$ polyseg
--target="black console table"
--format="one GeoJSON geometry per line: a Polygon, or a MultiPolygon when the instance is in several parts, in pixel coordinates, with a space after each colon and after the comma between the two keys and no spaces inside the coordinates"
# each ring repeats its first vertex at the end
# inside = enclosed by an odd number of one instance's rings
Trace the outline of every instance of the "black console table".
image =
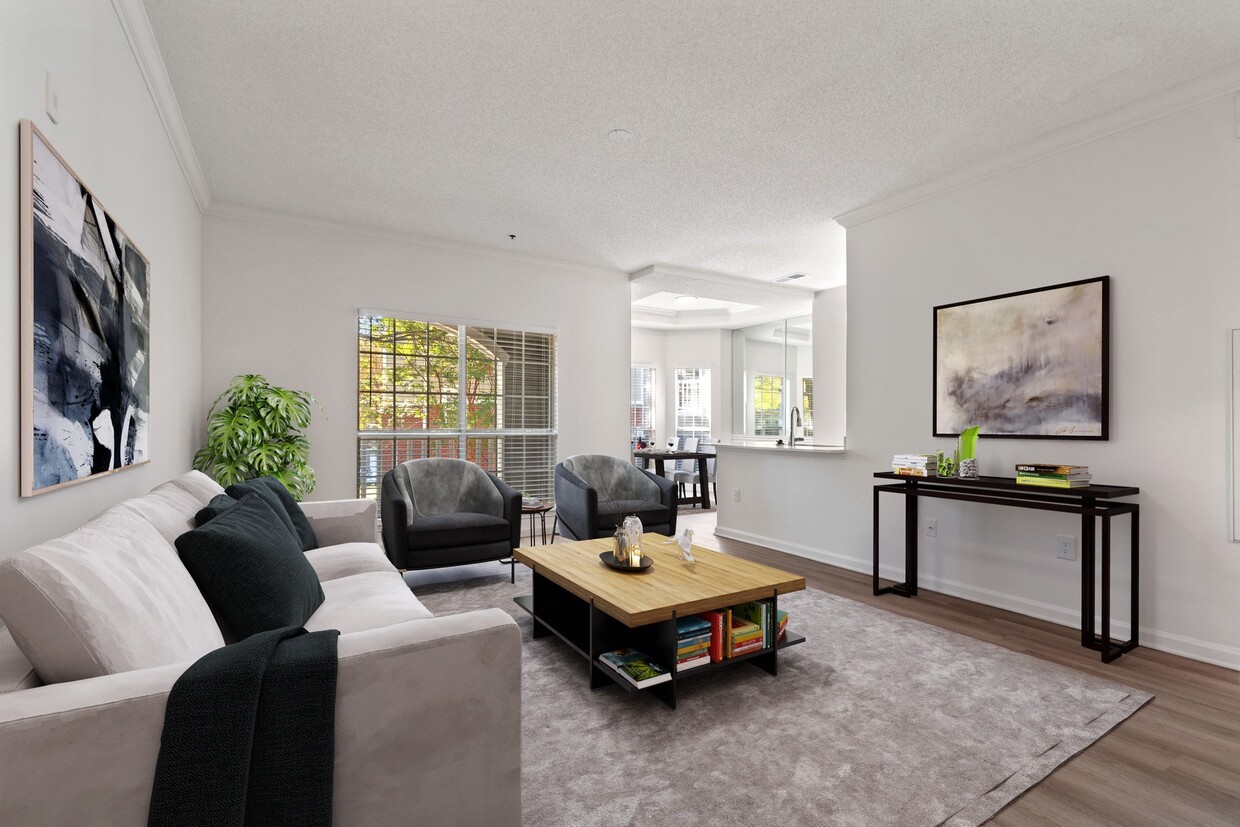
{"type": "Polygon", "coordinates": [[[1081,557],[1081,645],[1100,652],[1102,661],[1109,663],[1138,646],[1139,594],[1139,503],[1113,501],[1138,494],[1137,487],[1093,485],[1068,489],[1049,488],[1017,484],[1013,477],[981,477],[977,480],[929,477],[910,477],[888,472],[876,472],[874,478],[899,481],[874,486],[873,521],[873,594],[879,595],[890,593],[913,598],[917,593],[918,537],[918,499],[924,497],[939,498],[1080,514],[1082,520],[1081,557]],[[1129,513],[1131,520],[1131,638],[1127,641],[1113,641],[1110,636],[1111,517],[1129,513]],[[880,495],[883,491],[905,495],[905,582],[880,588],[879,575],[880,495]],[[1101,636],[1094,632],[1096,578],[1095,573],[1095,518],[1102,519],[1101,548],[1101,636]]]}

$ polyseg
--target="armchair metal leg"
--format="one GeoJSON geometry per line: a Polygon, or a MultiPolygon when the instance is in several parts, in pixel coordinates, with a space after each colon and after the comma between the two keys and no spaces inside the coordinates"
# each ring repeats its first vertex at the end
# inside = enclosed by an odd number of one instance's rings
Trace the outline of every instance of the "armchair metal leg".
{"type": "Polygon", "coordinates": [[[558,526],[558,514],[556,514],[553,521],[553,525],[550,543],[554,544],[556,537],[558,526]]]}

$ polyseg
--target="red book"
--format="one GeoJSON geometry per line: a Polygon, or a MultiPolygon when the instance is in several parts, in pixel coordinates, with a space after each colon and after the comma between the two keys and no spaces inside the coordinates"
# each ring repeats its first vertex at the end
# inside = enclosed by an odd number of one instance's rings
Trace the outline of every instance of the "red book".
{"type": "Polygon", "coordinates": [[[713,610],[697,614],[697,616],[711,623],[711,637],[709,651],[711,663],[722,661],[724,655],[724,619],[723,612],[719,610],[713,610]]]}

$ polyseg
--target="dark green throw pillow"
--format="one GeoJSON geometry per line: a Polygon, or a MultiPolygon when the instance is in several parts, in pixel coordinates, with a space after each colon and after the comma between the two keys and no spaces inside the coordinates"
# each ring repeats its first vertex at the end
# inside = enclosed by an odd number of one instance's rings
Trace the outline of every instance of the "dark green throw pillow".
{"type": "Polygon", "coordinates": [[[239,639],[261,632],[288,626],[302,626],[324,600],[324,594],[315,571],[299,547],[297,540],[268,503],[257,494],[249,493],[241,497],[237,504],[200,527],[180,535],[174,542],[183,562],[205,597],[216,609],[239,639]]]}
{"type": "Polygon", "coordinates": [[[318,548],[317,538],[308,520],[296,500],[284,485],[276,477],[268,476],[245,481],[230,486],[225,490],[229,496],[239,499],[246,493],[251,492],[257,493],[271,504],[273,496],[280,508],[276,510],[288,518],[288,525],[300,542],[303,551],[318,548]]]}
{"type": "Polygon", "coordinates": [[[224,493],[211,498],[210,502],[195,514],[195,526],[201,527],[212,519],[224,513],[237,505],[238,501],[224,493]]]}

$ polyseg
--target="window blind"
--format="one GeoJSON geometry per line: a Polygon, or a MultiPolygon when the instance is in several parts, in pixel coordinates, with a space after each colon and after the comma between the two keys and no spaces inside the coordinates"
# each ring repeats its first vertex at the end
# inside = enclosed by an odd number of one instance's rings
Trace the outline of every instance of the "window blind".
{"type": "Polygon", "coordinates": [[[710,402],[711,396],[709,368],[675,368],[676,396],[676,431],[678,437],[688,437],[709,438],[711,433],[711,421],[710,402]]]}
{"type": "Polygon", "coordinates": [[[801,380],[802,386],[803,435],[808,438],[813,436],[813,379],[810,377],[805,377],[801,380]]]}
{"type": "Polygon", "coordinates": [[[631,366],[630,407],[630,440],[635,443],[639,441],[651,444],[655,441],[654,420],[654,403],[655,371],[654,367],[631,366]]]}
{"type": "Polygon", "coordinates": [[[553,499],[553,472],[557,450],[556,335],[547,333],[440,323],[363,314],[359,316],[358,427],[358,496],[377,498],[383,475],[397,463],[421,457],[465,458],[494,473],[525,494],[547,500],[553,499]]]}

